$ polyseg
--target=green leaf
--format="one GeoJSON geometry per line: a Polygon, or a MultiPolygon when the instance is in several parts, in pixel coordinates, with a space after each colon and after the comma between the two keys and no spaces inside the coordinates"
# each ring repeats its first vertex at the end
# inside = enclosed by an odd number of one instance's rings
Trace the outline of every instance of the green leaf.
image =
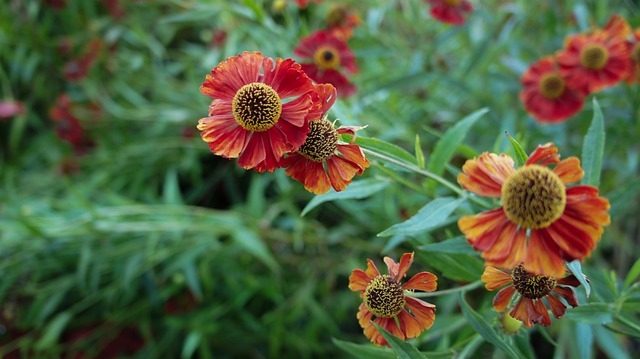
{"type": "Polygon", "coordinates": [[[505,131],[505,134],[509,140],[511,144],[514,149],[516,160],[518,167],[524,165],[528,158],[528,156],[524,150],[521,146],[513,137],[509,135],[509,133],[505,131]]]}
{"type": "Polygon", "coordinates": [[[483,108],[467,116],[461,120],[452,127],[446,131],[442,138],[437,143],[431,156],[428,161],[427,170],[437,175],[442,175],[446,165],[452,158],[457,148],[463,141],[471,126],[481,117],[488,112],[488,108],[483,108]]]}
{"type": "Polygon", "coordinates": [[[240,246],[242,247],[248,252],[264,263],[271,271],[276,271],[278,267],[278,264],[261,238],[257,235],[255,231],[243,228],[239,228],[233,233],[233,237],[240,246]]]}
{"type": "Polygon", "coordinates": [[[418,247],[420,250],[431,253],[442,253],[465,254],[475,256],[479,255],[469,244],[464,236],[459,236],[440,242],[428,244],[418,247]]]}
{"type": "Polygon", "coordinates": [[[487,341],[499,349],[508,356],[515,359],[523,357],[518,351],[517,349],[503,339],[488,323],[481,315],[473,310],[468,304],[464,298],[464,293],[460,293],[459,300],[463,314],[473,329],[487,341]]]}
{"type": "MultiPolygon", "coordinates": [[[[418,165],[418,161],[410,153],[396,145],[377,139],[357,136],[354,143],[364,148],[398,160],[402,162],[414,165],[418,165]]],[[[343,135],[343,137],[348,143],[352,137],[351,135],[343,135]]]]}
{"type": "Polygon", "coordinates": [[[407,342],[393,335],[375,323],[372,323],[389,344],[399,359],[425,359],[425,356],[418,351],[414,346],[407,342]]]}
{"type": "Polygon", "coordinates": [[[418,165],[420,168],[424,168],[425,164],[425,158],[421,147],[420,138],[418,134],[416,134],[415,145],[415,149],[416,157],[418,165]]]}
{"type": "Polygon", "coordinates": [[[35,346],[36,350],[43,350],[49,348],[53,346],[57,343],[60,336],[62,332],[68,323],[72,318],[72,313],[68,311],[65,311],[60,313],[53,319],[47,325],[44,329],[43,333],[40,339],[36,342],[35,346]]]}
{"type": "Polygon", "coordinates": [[[390,236],[400,234],[406,234],[410,235],[414,234],[425,233],[441,225],[446,222],[450,215],[464,200],[451,197],[443,197],[435,199],[424,206],[413,216],[404,222],[396,224],[378,234],[379,237],[390,236]]]}
{"type": "Polygon", "coordinates": [[[620,339],[611,332],[604,327],[596,326],[592,329],[594,329],[595,338],[596,342],[601,349],[611,358],[627,359],[631,357],[626,352],[625,344],[620,343],[620,339]]]}
{"type": "Polygon", "coordinates": [[[192,357],[199,344],[202,338],[202,334],[196,331],[191,331],[188,335],[184,342],[181,355],[181,359],[187,359],[192,357]]]}
{"type": "Polygon", "coordinates": [[[372,344],[357,344],[343,341],[333,338],[334,344],[341,349],[357,358],[362,359],[396,359],[397,357],[391,349],[384,347],[373,346],[372,344]]]}
{"type": "Polygon", "coordinates": [[[379,192],[389,185],[390,181],[382,181],[378,179],[366,179],[360,181],[354,182],[347,187],[344,191],[338,192],[333,191],[320,195],[315,196],[305,207],[302,211],[301,216],[303,216],[319,205],[325,202],[337,200],[352,199],[360,199],[368,197],[379,192]]]}
{"type": "Polygon", "coordinates": [[[442,273],[444,277],[458,281],[463,281],[472,282],[477,280],[482,274],[484,266],[484,262],[476,255],[440,253],[434,252],[428,253],[421,251],[416,253],[423,259],[423,262],[428,263],[442,273]]]}
{"type": "Polygon", "coordinates": [[[576,327],[575,332],[576,338],[578,345],[578,350],[579,358],[584,359],[589,359],[592,357],[593,339],[594,341],[592,328],[588,325],[583,323],[577,322],[579,323],[575,323],[576,327]]]}
{"type": "Polygon", "coordinates": [[[629,288],[637,279],[640,274],[640,259],[638,259],[633,265],[629,271],[626,278],[625,278],[623,290],[625,290],[629,288]]]}
{"type": "Polygon", "coordinates": [[[569,319],[589,324],[601,324],[613,322],[612,313],[613,311],[612,304],[604,303],[588,303],[575,308],[567,310],[565,316],[569,319]]]}
{"type": "Polygon", "coordinates": [[[590,291],[591,291],[590,285],[586,278],[586,276],[582,273],[580,261],[576,260],[573,261],[567,264],[567,266],[572,273],[578,280],[581,283],[585,290],[586,295],[587,299],[590,295],[590,291]]]}
{"type": "Polygon", "coordinates": [[[585,174],[581,182],[582,184],[591,185],[597,187],[600,181],[600,175],[602,164],[604,150],[605,136],[603,117],[600,107],[595,97],[593,99],[594,114],[591,125],[588,130],[583,143],[582,158],[581,163],[585,174]]]}

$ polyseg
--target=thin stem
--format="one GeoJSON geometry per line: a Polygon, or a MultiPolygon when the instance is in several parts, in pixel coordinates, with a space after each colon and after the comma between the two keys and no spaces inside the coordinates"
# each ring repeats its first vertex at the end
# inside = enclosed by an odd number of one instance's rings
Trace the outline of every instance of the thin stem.
{"type": "Polygon", "coordinates": [[[480,280],[473,282],[461,287],[453,288],[451,289],[432,292],[427,292],[413,293],[412,296],[415,297],[430,297],[441,296],[455,293],[468,291],[476,288],[482,286],[483,282],[480,280]]]}

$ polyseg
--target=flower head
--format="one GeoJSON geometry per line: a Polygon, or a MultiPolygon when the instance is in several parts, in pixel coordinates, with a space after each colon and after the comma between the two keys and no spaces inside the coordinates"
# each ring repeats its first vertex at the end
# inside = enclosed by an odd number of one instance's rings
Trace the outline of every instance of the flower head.
{"type": "Polygon", "coordinates": [[[508,156],[485,152],[477,158],[466,161],[457,180],[466,189],[482,196],[501,198],[502,207],[475,215],[462,217],[458,222],[458,226],[474,249],[481,251],[487,265],[510,269],[522,263],[526,271],[540,275],[559,277],[565,273],[564,261],[582,260],[589,255],[600,239],[606,225],[610,223],[608,199],[599,197],[598,189],[592,186],[582,185],[571,187],[565,185],[581,180],[584,174],[578,158],[571,157],[561,161],[557,149],[551,142],[537,148],[522,167],[515,169],[513,160],[508,156]],[[556,165],[552,170],[548,165],[556,165]]]}
{"type": "Polygon", "coordinates": [[[311,62],[302,63],[302,70],[317,83],[328,83],[336,87],[340,96],[348,96],[354,94],[356,89],[341,72],[341,70],[351,73],[359,71],[354,56],[345,41],[329,31],[322,30],[314,33],[300,40],[300,42],[294,50],[295,54],[311,62]]]}
{"type": "Polygon", "coordinates": [[[640,82],[640,28],[634,30],[631,36],[632,40],[628,42],[629,53],[630,59],[630,69],[628,74],[625,79],[627,83],[631,84],[640,82]]]}
{"type": "Polygon", "coordinates": [[[583,107],[584,101],[584,94],[567,86],[566,80],[558,71],[558,66],[555,60],[551,57],[545,57],[534,64],[522,75],[521,82],[524,90],[520,93],[520,98],[526,110],[539,121],[543,123],[555,123],[563,121],[574,115],[583,107]]]}
{"type": "Polygon", "coordinates": [[[341,4],[331,6],[327,18],[327,30],[339,39],[346,41],[352,37],[354,28],[360,24],[361,20],[358,14],[352,11],[347,5],[341,4]]]}
{"type": "Polygon", "coordinates": [[[453,25],[461,25],[466,22],[465,15],[473,11],[473,7],[468,0],[423,0],[431,5],[430,13],[436,20],[453,25]]]}
{"type": "Polygon", "coordinates": [[[228,58],[211,71],[200,89],[201,93],[214,99],[209,107],[209,116],[199,120],[197,128],[202,131],[201,136],[213,153],[228,158],[238,158],[238,165],[246,169],[254,169],[260,172],[273,171],[285,154],[296,150],[303,144],[309,130],[308,121],[309,112],[316,110],[318,97],[312,82],[293,59],[271,59],[258,52],[245,52],[237,56],[228,58]]]}
{"type": "Polygon", "coordinates": [[[414,253],[405,253],[400,260],[399,264],[389,257],[383,258],[390,274],[386,275],[381,275],[374,263],[369,258],[366,271],[354,269],[349,279],[349,289],[360,292],[363,302],[360,306],[357,316],[366,336],[376,345],[389,345],[372,323],[375,323],[399,338],[404,339],[418,337],[422,331],[431,327],[435,319],[435,305],[423,301],[406,294],[404,290],[418,290],[430,292],[435,291],[437,286],[437,277],[429,272],[421,272],[413,276],[410,280],[403,284],[399,283],[405,276],[413,261],[414,253]],[[372,320],[375,315],[376,319],[372,320]]]}
{"type": "Polygon", "coordinates": [[[555,296],[560,296],[572,307],[578,307],[578,302],[575,292],[568,286],[577,287],[580,283],[574,275],[561,278],[534,274],[525,270],[522,265],[517,265],[510,274],[490,266],[486,267],[481,279],[485,284],[486,289],[492,291],[509,284],[497,293],[493,300],[494,309],[499,312],[504,312],[512,301],[516,301],[515,305],[508,315],[519,320],[528,328],[536,324],[548,327],[551,323],[549,315],[543,299],[547,302],[555,318],[559,319],[564,316],[567,306],[555,296]]]}
{"type": "Polygon", "coordinates": [[[310,131],[304,143],[296,153],[289,154],[282,162],[280,166],[286,168],[286,174],[303,184],[307,190],[316,194],[326,193],[332,186],[337,191],[343,191],[357,172],[360,176],[365,169],[369,167],[369,162],[365,157],[359,146],[352,144],[343,144],[339,142],[339,134],[355,134],[356,128],[346,127],[335,129],[333,124],[323,117],[336,99],[336,90],[331,84],[321,84],[316,86],[322,105],[309,122],[310,131]]]}

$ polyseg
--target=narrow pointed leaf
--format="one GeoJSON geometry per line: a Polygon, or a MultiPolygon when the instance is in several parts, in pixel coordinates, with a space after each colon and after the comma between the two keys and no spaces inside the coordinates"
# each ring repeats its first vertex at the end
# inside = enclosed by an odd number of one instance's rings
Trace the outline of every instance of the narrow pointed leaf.
{"type": "Polygon", "coordinates": [[[605,135],[602,111],[595,97],[593,103],[594,112],[592,122],[584,139],[582,153],[581,163],[585,174],[581,183],[598,187],[600,180],[600,175],[602,164],[604,149],[605,135]]]}
{"type": "Polygon", "coordinates": [[[379,192],[389,185],[390,181],[382,181],[378,179],[366,179],[351,183],[344,191],[339,192],[331,191],[324,194],[315,196],[304,208],[302,211],[301,216],[303,216],[319,205],[325,202],[338,200],[351,199],[360,199],[368,197],[379,192]]]}
{"type": "Polygon", "coordinates": [[[377,235],[379,236],[390,236],[400,234],[406,234],[413,235],[426,232],[438,227],[446,222],[451,214],[464,200],[451,197],[437,198],[429,203],[419,210],[417,214],[405,221],[394,225],[377,235]]]}
{"type": "Polygon", "coordinates": [[[399,359],[425,359],[425,356],[419,352],[416,348],[409,343],[393,335],[375,323],[373,323],[376,328],[382,335],[389,344],[399,359]]]}
{"type": "Polygon", "coordinates": [[[578,280],[582,285],[584,287],[587,298],[590,296],[590,292],[591,290],[590,285],[583,273],[582,273],[580,261],[576,260],[573,261],[567,264],[567,266],[572,273],[578,280]]]}
{"type": "Polygon", "coordinates": [[[509,140],[514,150],[515,154],[516,160],[518,167],[524,165],[528,158],[528,156],[524,150],[521,146],[513,137],[509,135],[509,133],[505,131],[505,134],[509,140]]]}

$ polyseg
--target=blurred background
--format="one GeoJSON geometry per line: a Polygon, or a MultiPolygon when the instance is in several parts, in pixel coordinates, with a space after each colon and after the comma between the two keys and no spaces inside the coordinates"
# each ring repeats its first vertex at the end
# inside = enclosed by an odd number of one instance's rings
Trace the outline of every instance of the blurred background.
{"type": "MultiPolygon", "coordinates": [[[[472,1],[475,8],[464,26],[449,26],[430,18],[428,4],[419,0],[320,1],[301,7],[294,0],[4,0],[0,6],[0,323],[0,358],[349,358],[348,342],[370,346],[355,317],[361,298],[347,288],[350,273],[371,258],[381,268],[384,254],[398,259],[403,252],[460,235],[454,220],[432,232],[409,237],[378,237],[378,232],[405,220],[446,189],[371,158],[372,166],[351,185],[364,190],[349,199],[329,200],[300,215],[314,195],[280,171],[261,174],[239,168],[234,161],[214,156],[200,137],[195,123],[207,114],[210,99],[198,91],[207,73],[224,59],[244,51],[260,51],[268,57],[291,57],[299,39],[325,27],[336,10],[360,19],[348,41],[360,70],[348,77],[358,92],[335,103],[328,117],[342,125],[369,126],[358,134],[383,140],[415,153],[416,135],[427,162],[437,140],[460,119],[482,107],[490,110],[473,127],[444,173],[453,183],[464,161],[485,151],[511,152],[504,130],[518,139],[528,153],[539,144],[554,141],[563,157],[578,156],[593,114],[591,98],[579,114],[560,125],[541,125],[526,113],[519,99],[520,77],[530,64],[562,47],[565,36],[605,24],[612,14],[622,14],[634,28],[640,26],[640,8],[637,1],[521,0],[472,1]]],[[[529,357],[634,358],[640,351],[639,292],[623,292],[635,283],[640,267],[630,269],[640,255],[639,192],[639,86],[622,84],[596,95],[605,118],[606,140],[600,193],[611,201],[612,222],[594,254],[582,265],[593,286],[590,299],[580,289],[581,303],[597,303],[544,329],[535,328],[517,338],[529,357]]],[[[438,306],[435,326],[414,343],[421,349],[451,358],[466,349],[475,333],[450,295],[429,298],[438,306]]],[[[452,289],[479,279],[483,262],[473,253],[418,253],[412,271],[429,270],[439,276],[438,290],[452,289]]],[[[491,307],[492,295],[481,287],[470,292],[468,301],[498,329],[491,307]]],[[[478,341],[466,356],[491,357],[493,346],[478,341]]]]}

